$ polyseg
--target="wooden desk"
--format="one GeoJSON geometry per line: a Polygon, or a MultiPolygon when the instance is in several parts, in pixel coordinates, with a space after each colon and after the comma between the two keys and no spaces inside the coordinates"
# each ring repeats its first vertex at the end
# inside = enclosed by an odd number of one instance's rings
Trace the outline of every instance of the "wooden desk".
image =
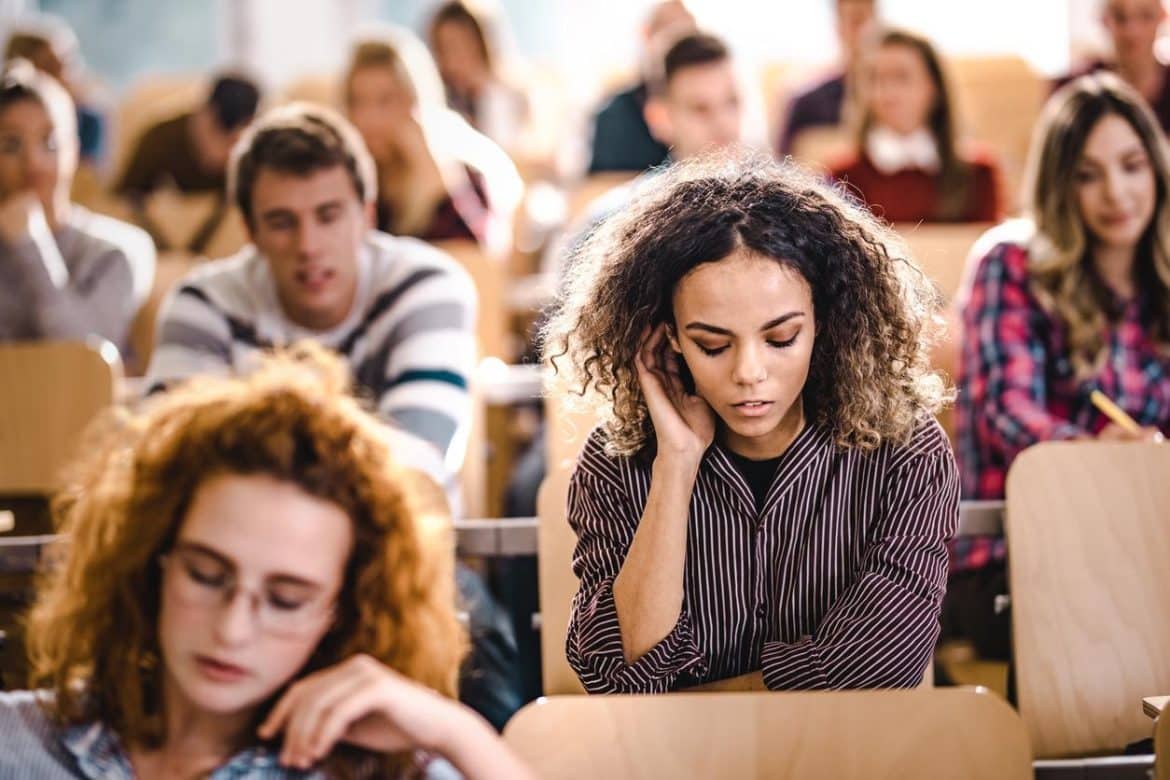
{"type": "Polygon", "coordinates": [[[1170,703],[1170,695],[1164,696],[1155,696],[1142,698],[1143,712],[1149,717],[1156,720],[1167,708],[1170,703]]]}

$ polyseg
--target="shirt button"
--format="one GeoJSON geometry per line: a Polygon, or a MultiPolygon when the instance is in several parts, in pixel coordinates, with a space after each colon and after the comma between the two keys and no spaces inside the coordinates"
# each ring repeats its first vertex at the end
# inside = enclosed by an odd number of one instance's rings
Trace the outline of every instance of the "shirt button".
{"type": "Polygon", "coordinates": [[[756,616],[761,619],[765,617],[767,613],[766,605],[761,604],[756,607],[756,616]]]}

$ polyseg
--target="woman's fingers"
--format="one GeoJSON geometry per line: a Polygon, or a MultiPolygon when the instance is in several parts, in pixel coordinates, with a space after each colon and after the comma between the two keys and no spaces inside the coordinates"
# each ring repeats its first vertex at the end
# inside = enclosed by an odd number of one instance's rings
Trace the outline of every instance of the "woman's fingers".
{"type": "MultiPolygon", "coordinates": [[[[282,764],[306,768],[321,756],[314,749],[313,738],[323,720],[328,719],[332,711],[348,698],[359,694],[370,685],[368,680],[345,669],[343,674],[335,674],[317,681],[311,696],[307,695],[302,697],[299,705],[291,714],[284,732],[284,743],[282,747],[282,764]]],[[[343,668],[335,668],[339,673],[343,668]]]]}

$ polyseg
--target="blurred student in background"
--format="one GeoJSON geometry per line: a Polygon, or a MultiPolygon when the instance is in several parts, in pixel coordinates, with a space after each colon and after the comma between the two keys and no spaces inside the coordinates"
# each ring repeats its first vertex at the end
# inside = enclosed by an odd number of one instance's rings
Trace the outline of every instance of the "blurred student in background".
{"type": "Polygon", "coordinates": [[[73,30],[64,20],[47,14],[21,18],[11,30],[4,54],[5,63],[18,57],[28,60],[39,70],[57,80],[70,94],[76,106],[80,162],[97,163],[102,153],[105,136],[105,118],[98,108],[89,102],[83,62],[81,57],[80,44],[73,30]]]}
{"type": "Polygon", "coordinates": [[[429,24],[427,40],[446,89],[448,105],[466,119],[471,125],[511,153],[516,150],[529,120],[528,98],[522,89],[510,83],[504,73],[498,41],[498,21],[481,6],[462,0],[452,0],[439,6],[429,24]]]}
{"type": "Polygon", "coordinates": [[[786,110],[777,147],[780,157],[792,153],[794,140],[805,129],[840,126],[846,122],[845,107],[862,40],[876,14],[876,0],[834,0],[836,30],[841,54],[840,63],[828,77],[804,88],[792,97],[786,110]]]}
{"type": "Polygon", "coordinates": [[[494,142],[474,130],[463,118],[446,107],[443,84],[434,63],[422,42],[405,29],[394,27],[359,40],[353,48],[344,80],[344,99],[347,115],[361,134],[377,166],[378,179],[376,213],[377,226],[386,232],[428,240],[473,239],[492,250],[510,244],[511,219],[523,188],[514,165],[494,142]]]}
{"type": "Polygon", "coordinates": [[[998,166],[984,151],[961,149],[955,112],[941,57],[927,39],[906,30],[888,29],[877,32],[863,54],[859,69],[862,108],[855,152],[831,166],[832,176],[854,188],[877,215],[891,222],[970,222],[993,221],[1002,215],[998,166]]]}
{"type": "Polygon", "coordinates": [[[1111,70],[1134,88],[1148,103],[1164,132],[1170,130],[1170,68],[1156,57],[1154,49],[1159,30],[1167,17],[1163,0],[1105,0],[1102,5],[1101,21],[1109,36],[1112,46],[1112,57],[1095,60],[1066,77],[1057,80],[1056,85],[1061,86],[1080,75],[1101,70],[1111,70]]]}
{"type": "MultiPolygon", "coordinates": [[[[966,499],[1002,499],[1007,471],[1018,453],[1037,442],[1066,439],[1151,440],[1170,430],[1170,161],[1159,125],[1137,92],[1111,73],[1084,75],[1057,91],[1048,101],[1037,127],[1029,157],[1025,195],[1027,219],[1008,222],[978,242],[980,254],[967,287],[959,295],[964,340],[958,378],[957,430],[963,494],[966,499]],[[1144,427],[1135,435],[1113,424],[1089,401],[1092,390],[1102,391],[1144,427]]],[[[982,656],[1005,657],[1008,652],[1008,616],[993,613],[994,596],[1006,591],[1003,538],[963,537],[953,544],[948,612],[957,632],[973,637],[982,656]]]]}
{"type": "Polygon", "coordinates": [[[70,189],[79,156],[74,105],[63,87],[23,59],[8,63],[0,78],[0,340],[81,339],[91,335],[106,338],[125,351],[132,320],[151,290],[155,268],[155,249],[148,235],[131,225],[89,211],[70,201],[70,189]]]}
{"type": "Polygon", "coordinates": [[[590,174],[612,171],[627,171],[640,172],[663,162],[668,152],[667,146],[654,136],[645,118],[645,107],[649,98],[651,82],[662,81],[661,63],[665,52],[677,38],[696,29],[695,19],[686,5],[678,0],[667,0],[653,4],[641,31],[641,54],[637,83],[608,98],[592,120],[592,148],[588,170],[590,174]]]}

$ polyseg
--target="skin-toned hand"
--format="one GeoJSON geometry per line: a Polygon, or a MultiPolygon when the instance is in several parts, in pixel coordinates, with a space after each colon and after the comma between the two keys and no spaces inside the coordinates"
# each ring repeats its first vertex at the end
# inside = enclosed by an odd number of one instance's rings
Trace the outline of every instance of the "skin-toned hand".
{"type": "Polygon", "coordinates": [[[340,741],[374,752],[396,752],[419,749],[444,756],[469,779],[499,776],[482,768],[493,766],[527,777],[527,773],[485,721],[467,708],[401,675],[370,656],[359,655],[299,680],[285,692],[259,730],[260,737],[267,740],[284,733],[280,763],[305,770],[328,755],[340,741]]]}
{"type": "Polygon", "coordinates": [[[667,455],[674,454],[700,459],[713,440],[715,432],[715,414],[704,399],[685,391],[680,371],[681,356],[670,348],[666,324],[662,323],[645,334],[635,362],[638,377],[655,430],[659,454],[667,455]]]}
{"type": "Polygon", "coordinates": [[[45,216],[41,202],[34,193],[26,191],[14,194],[0,202],[0,239],[9,244],[17,243],[30,235],[40,227],[45,226],[45,216]]]}
{"type": "Polygon", "coordinates": [[[1097,439],[1103,441],[1128,442],[1146,442],[1159,443],[1164,441],[1164,435],[1155,427],[1144,427],[1138,432],[1133,432],[1114,423],[1110,423],[1102,431],[1097,434],[1097,439]]]}

